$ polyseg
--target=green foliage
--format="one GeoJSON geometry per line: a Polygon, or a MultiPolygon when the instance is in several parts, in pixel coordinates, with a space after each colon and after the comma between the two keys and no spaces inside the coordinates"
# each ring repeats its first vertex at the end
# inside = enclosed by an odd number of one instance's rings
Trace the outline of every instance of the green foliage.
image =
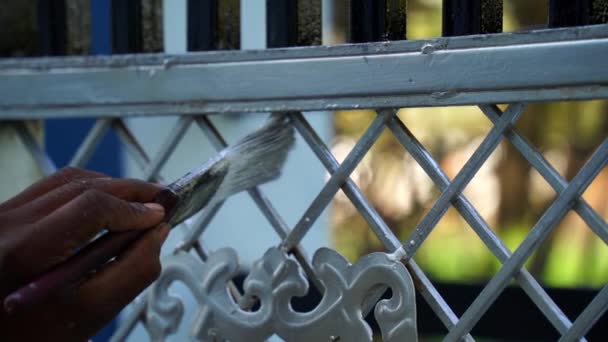
{"type": "MultiPolygon", "coordinates": [[[[511,251],[515,251],[556,196],[553,190],[509,143],[503,142],[463,192],[511,251]]],[[[366,156],[365,170],[352,177],[400,240],[404,242],[438,197],[439,192],[387,129],[366,156]]],[[[531,103],[516,125],[516,130],[537,148],[562,176],[569,180],[577,172],[591,153],[608,135],[608,103],[604,101],[531,103]]],[[[600,287],[608,282],[608,248],[575,214],[568,214],[524,265],[542,282],[554,286],[600,287]]],[[[501,268],[501,264],[457,212],[451,208],[414,256],[416,262],[434,279],[456,282],[478,282],[488,279],[501,268]]],[[[454,177],[493,125],[475,106],[442,108],[410,108],[401,110],[398,116],[435,158],[450,178],[454,177]]],[[[384,249],[363,219],[344,198],[333,209],[334,241],[338,249],[352,261],[364,254],[384,249]]],[[[441,0],[409,0],[407,14],[407,39],[438,37],[441,33],[441,0]]],[[[511,0],[504,2],[504,31],[515,31],[542,25],[547,20],[546,4],[538,1],[511,0]]],[[[356,141],[375,117],[375,112],[368,110],[338,112],[336,116],[337,141],[356,141]]],[[[585,193],[585,199],[605,220],[608,215],[608,168],[602,172],[585,193]]]]}

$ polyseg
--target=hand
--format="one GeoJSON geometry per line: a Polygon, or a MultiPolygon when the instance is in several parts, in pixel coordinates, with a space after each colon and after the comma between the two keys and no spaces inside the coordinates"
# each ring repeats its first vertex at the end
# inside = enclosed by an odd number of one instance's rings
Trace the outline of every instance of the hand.
{"type": "Polygon", "coordinates": [[[119,231],[153,228],[125,252],[94,273],[75,288],[68,289],[28,309],[10,314],[0,310],[0,341],[54,340],[61,341],[82,341],[88,339],[114,317],[138,294],[160,275],[159,255],[161,246],[168,234],[169,227],[161,222],[165,216],[163,207],[151,202],[162,187],[154,184],[128,179],[113,179],[99,173],[72,168],[67,168],[33,185],[12,199],[0,204],[0,299],[71,256],[104,229],[119,231]]]}

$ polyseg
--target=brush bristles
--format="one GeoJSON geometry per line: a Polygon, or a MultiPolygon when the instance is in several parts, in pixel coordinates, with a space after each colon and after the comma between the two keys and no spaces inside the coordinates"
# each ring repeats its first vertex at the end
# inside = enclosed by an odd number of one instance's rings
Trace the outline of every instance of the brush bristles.
{"type": "Polygon", "coordinates": [[[248,135],[235,144],[222,151],[224,161],[228,163],[228,172],[214,198],[214,202],[222,200],[234,194],[273,180],[279,177],[289,151],[295,142],[294,129],[287,115],[281,113],[272,115],[266,124],[258,130],[248,135]]]}

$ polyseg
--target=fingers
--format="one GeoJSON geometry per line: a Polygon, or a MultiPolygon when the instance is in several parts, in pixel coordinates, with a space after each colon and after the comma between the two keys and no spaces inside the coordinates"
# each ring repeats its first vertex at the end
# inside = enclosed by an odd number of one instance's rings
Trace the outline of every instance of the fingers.
{"type": "Polygon", "coordinates": [[[116,260],[110,263],[67,295],[55,297],[29,312],[19,312],[9,317],[2,317],[5,321],[0,320],[0,337],[19,336],[21,340],[38,340],[53,335],[53,340],[64,341],[84,341],[88,339],[103,327],[142,291],[157,278],[161,271],[159,257],[161,247],[169,232],[169,225],[163,224],[147,232],[116,260]],[[35,329],[31,329],[32,323],[36,325],[35,329]]]}
{"type": "Polygon", "coordinates": [[[67,167],[62,169],[54,174],[35,183],[13,198],[3,203],[0,203],[0,212],[11,210],[19,207],[24,204],[29,202],[38,197],[56,188],[66,184],[74,180],[83,179],[87,179],[105,177],[109,177],[101,173],[81,169],[72,167],[67,167]]]}
{"type": "Polygon", "coordinates": [[[154,199],[156,194],[165,188],[159,185],[138,180],[132,179],[115,179],[104,177],[102,178],[76,179],[69,182],[48,192],[15,210],[14,213],[23,222],[35,222],[49,214],[73,199],[89,190],[96,190],[110,194],[114,196],[128,201],[141,202],[150,202],[154,199]]]}
{"type": "Polygon", "coordinates": [[[11,263],[22,265],[21,274],[26,275],[33,275],[43,271],[67,259],[78,249],[82,247],[99,232],[106,228],[113,231],[121,231],[131,229],[143,229],[153,227],[161,222],[164,216],[164,208],[157,204],[144,204],[125,201],[104,192],[92,189],[81,194],[38,222],[22,227],[17,234],[22,237],[15,245],[18,258],[11,263]],[[28,261],[34,258],[36,262],[28,261]]]}
{"type": "Polygon", "coordinates": [[[121,231],[131,229],[140,229],[152,227],[160,223],[164,216],[164,208],[160,205],[153,203],[147,203],[129,202],[106,193],[95,189],[91,189],[83,193],[39,221],[39,225],[45,227],[47,231],[56,230],[54,237],[60,233],[77,236],[82,234],[86,237],[92,236],[105,228],[114,231],[121,231]]]}
{"type": "Polygon", "coordinates": [[[161,269],[159,257],[161,247],[169,232],[169,225],[163,224],[147,233],[122,255],[84,283],[78,290],[70,311],[79,313],[79,322],[85,322],[86,326],[80,327],[93,333],[102,327],[110,320],[118,314],[122,308],[128,304],[160,275],[161,269]]]}

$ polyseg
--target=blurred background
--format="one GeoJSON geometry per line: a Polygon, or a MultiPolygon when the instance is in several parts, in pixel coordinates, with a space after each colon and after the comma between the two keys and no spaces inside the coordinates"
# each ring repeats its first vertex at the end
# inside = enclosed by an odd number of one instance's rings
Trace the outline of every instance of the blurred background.
{"type": "MultiPolygon", "coordinates": [[[[62,13],[54,13],[46,1],[3,0],[0,4],[0,57],[151,52],[184,53],[188,51],[218,49],[260,49],[279,46],[267,30],[267,0],[222,0],[218,2],[217,35],[212,46],[193,46],[188,36],[187,0],[143,0],[138,8],[141,24],[140,39],[133,41],[113,32],[112,0],[66,0],[62,13]],[[65,33],[64,41],[43,40],[62,27],[63,20],[65,33]],[[50,20],[40,20],[41,11],[51,11],[50,20]]],[[[547,183],[508,142],[503,141],[466,188],[464,194],[513,252],[557,195],[547,183]]],[[[430,179],[388,130],[381,137],[351,176],[398,237],[404,241],[441,194],[430,179]]],[[[566,180],[570,180],[608,133],[608,101],[603,101],[531,104],[516,125],[516,130],[531,142],[566,180]]],[[[596,289],[608,283],[608,248],[575,213],[570,212],[525,265],[544,286],[561,288],[596,289]]],[[[485,284],[501,265],[458,213],[451,208],[416,254],[415,259],[428,276],[439,284],[485,284]]],[[[399,110],[399,117],[436,159],[450,178],[454,178],[493,125],[478,108],[465,106],[445,108],[411,108],[399,110]]],[[[322,246],[332,246],[354,263],[362,254],[384,250],[367,224],[341,191],[304,240],[305,249],[312,251],[322,246]]],[[[260,257],[265,249],[280,240],[268,225],[252,233],[245,230],[253,222],[265,222],[248,195],[242,194],[229,200],[204,235],[204,242],[213,249],[228,245],[238,249],[245,265],[260,257]]],[[[263,188],[289,226],[293,226],[329,177],[305,143],[300,138],[282,179],[263,188]]],[[[337,10],[347,8],[346,1],[300,1],[298,45],[338,44],[350,41],[346,20],[337,10]]],[[[306,113],[306,117],[331,149],[339,161],[346,156],[375,116],[372,110],[306,113]]],[[[94,123],[93,119],[52,119],[27,123],[58,167],[66,165],[94,123]]],[[[0,201],[8,198],[43,175],[10,125],[0,122],[0,159],[13,161],[10,166],[3,164],[3,172],[10,176],[0,183],[0,201]]],[[[392,22],[407,23],[392,40],[433,38],[442,36],[442,0],[407,0],[407,12],[392,12],[392,22]]],[[[87,167],[121,177],[141,177],[144,173],[134,162],[115,134],[109,130],[87,167]]],[[[215,153],[196,127],[190,127],[161,173],[168,180],[176,178],[215,153]]],[[[504,0],[502,31],[515,32],[547,27],[548,1],[504,0]]],[[[130,118],[126,122],[150,155],[157,153],[177,118],[130,118]]],[[[260,125],[267,115],[263,113],[213,116],[212,120],[231,142],[260,125]]],[[[605,220],[608,216],[608,169],[604,169],[585,193],[584,198],[605,220]]],[[[391,7],[404,9],[405,0],[392,0],[391,7]]],[[[172,235],[172,244],[180,240],[180,235],[172,235]]]]}
{"type": "MultiPolygon", "coordinates": [[[[464,194],[513,252],[556,196],[555,192],[510,143],[503,141],[465,189],[464,194]]],[[[351,177],[356,182],[403,242],[439,196],[440,191],[388,130],[383,135],[351,177]]],[[[531,104],[516,125],[516,130],[533,144],[566,180],[570,180],[594,150],[608,134],[608,103],[603,101],[531,104]]],[[[589,228],[576,213],[570,212],[528,262],[527,267],[535,277],[548,286],[567,287],[600,287],[608,282],[608,247],[589,228]]],[[[452,107],[448,108],[413,108],[400,110],[399,117],[436,159],[449,177],[454,178],[492,126],[488,118],[476,107],[452,107]]],[[[501,265],[456,210],[451,208],[418,252],[415,258],[428,275],[442,281],[470,283],[484,282],[492,276],[501,265]]],[[[333,241],[339,251],[354,261],[363,254],[382,249],[380,243],[345,195],[341,192],[334,202],[330,218],[333,241]]],[[[407,36],[410,40],[441,36],[441,0],[408,0],[407,36]]],[[[548,1],[506,1],[504,5],[503,31],[512,32],[547,27],[548,1]]],[[[335,120],[335,140],[331,149],[338,158],[346,156],[359,136],[376,115],[370,111],[343,111],[337,113],[335,120]]],[[[608,217],[608,169],[605,169],[585,192],[584,198],[603,218],[608,217]]]]}
{"type": "MultiPolygon", "coordinates": [[[[512,251],[516,248],[557,195],[537,171],[508,143],[503,141],[465,189],[464,194],[512,251]]],[[[385,132],[353,174],[352,179],[357,183],[401,240],[405,241],[415,226],[433,205],[440,192],[423,170],[402,147],[390,132],[385,132]]],[[[608,119],[606,101],[537,104],[529,106],[515,128],[535,145],[565,179],[569,180],[577,173],[581,166],[608,133],[608,119]]],[[[563,287],[602,287],[608,279],[608,248],[574,212],[570,212],[529,261],[526,267],[545,285],[563,287]]],[[[491,123],[477,107],[423,108],[401,109],[398,115],[436,159],[450,178],[454,178],[491,128],[491,123]]],[[[456,210],[450,209],[419,250],[415,258],[421,267],[433,278],[444,281],[470,283],[487,281],[501,265],[456,210]]],[[[333,241],[339,251],[354,261],[361,255],[383,248],[380,243],[345,195],[341,192],[334,202],[330,218],[333,241]]],[[[338,158],[344,158],[376,114],[369,111],[337,112],[336,121],[336,135],[332,150],[338,158]]],[[[608,217],[607,195],[608,170],[604,170],[586,191],[583,198],[603,217],[608,217]]]]}

